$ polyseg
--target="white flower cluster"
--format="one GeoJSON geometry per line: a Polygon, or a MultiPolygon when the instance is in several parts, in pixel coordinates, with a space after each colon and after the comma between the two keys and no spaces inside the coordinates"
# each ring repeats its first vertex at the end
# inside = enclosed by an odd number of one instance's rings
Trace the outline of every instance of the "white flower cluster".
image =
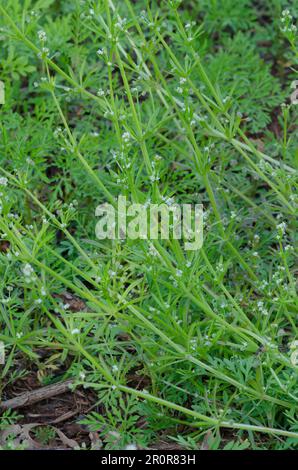
{"type": "Polygon", "coordinates": [[[37,54],[38,58],[43,58],[41,57],[45,56],[47,57],[49,54],[49,49],[45,47],[44,47],[40,50],[42,51],[37,54]]]}
{"type": "Polygon", "coordinates": [[[281,239],[282,237],[285,233],[287,226],[288,225],[284,222],[279,223],[276,227],[277,231],[278,231],[277,238],[277,239],[281,239]]]}
{"type": "Polygon", "coordinates": [[[128,143],[131,139],[131,134],[129,132],[125,132],[122,134],[122,138],[125,143],[128,143]]]}
{"type": "Polygon", "coordinates": [[[6,177],[0,177],[0,185],[3,186],[7,186],[8,180],[6,177]]]}
{"type": "Polygon", "coordinates": [[[154,173],[153,174],[149,176],[149,178],[152,183],[155,182],[159,181],[160,180],[160,176],[159,178],[158,174],[154,173]]]}
{"type": "Polygon", "coordinates": [[[71,334],[74,335],[79,335],[80,334],[80,330],[77,328],[75,328],[71,330],[71,334]]]}
{"type": "Polygon", "coordinates": [[[224,267],[222,263],[223,262],[219,262],[216,267],[216,271],[220,273],[223,273],[224,271],[224,267]]]}
{"type": "Polygon", "coordinates": [[[282,13],[281,22],[283,26],[281,27],[281,31],[284,33],[296,33],[297,29],[296,25],[292,22],[293,18],[288,9],[286,9],[282,11],[282,13]]]}
{"type": "Polygon", "coordinates": [[[24,276],[26,283],[31,283],[35,278],[34,270],[32,266],[28,263],[27,263],[23,266],[22,271],[22,272],[24,276]]]}
{"type": "Polygon", "coordinates": [[[105,96],[106,92],[102,89],[100,88],[97,92],[97,96],[101,97],[105,96]]]}
{"type": "Polygon", "coordinates": [[[258,309],[261,314],[265,316],[268,316],[268,311],[264,306],[264,302],[262,301],[258,301],[257,304],[258,309]]]}
{"type": "Polygon", "coordinates": [[[46,42],[47,38],[45,31],[41,30],[39,30],[38,33],[38,37],[39,41],[44,42],[46,42]]]}
{"type": "Polygon", "coordinates": [[[125,28],[124,28],[127,22],[127,18],[121,18],[118,14],[118,18],[116,24],[115,22],[115,27],[116,29],[124,31],[125,28]]]}

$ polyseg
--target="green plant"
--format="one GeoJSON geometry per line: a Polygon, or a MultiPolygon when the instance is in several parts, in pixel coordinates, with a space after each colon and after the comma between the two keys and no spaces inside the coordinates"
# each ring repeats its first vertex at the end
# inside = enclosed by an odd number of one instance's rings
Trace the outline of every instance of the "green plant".
{"type": "MultiPolygon", "coordinates": [[[[4,77],[14,78],[6,83],[6,103],[1,108],[0,298],[0,340],[6,344],[6,363],[2,371],[2,389],[7,387],[12,372],[24,358],[37,369],[38,376],[51,383],[57,371],[75,378],[75,385],[94,390],[101,408],[85,417],[84,423],[99,434],[107,448],[123,448],[130,443],[146,446],[162,433],[191,449],[211,434],[209,446],[236,449],[263,447],[262,436],[266,436],[266,448],[294,448],[297,444],[297,303],[295,280],[296,181],[294,106],[280,106],[286,96],[282,89],[290,86],[287,72],[273,76],[273,59],[261,58],[254,31],[269,31],[275,42],[279,41],[270,24],[261,24],[253,2],[239,1],[232,16],[226,2],[215,2],[207,13],[204,2],[197,2],[191,14],[187,3],[172,1],[150,6],[145,2],[67,2],[11,0],[0,8],[2,40],[10,37],[10,47],[0,48],[4,77]],[[202,202],[205,210],[204,243],[202,250],[186,252],[178,240],[96,240],[95,233],[95,208],[104,201],[114,205],[120,193],[136,204],[202,202]],[[206,25],[193,23],[195,15],[200,13],[206,25]],[[234,434],[225,442],[226,429],[234,434]],[[181,423],[186,431],[181,437],[181,423]],[[219,3],[224,7],[218,16],[219,3]]],[[[283,2],[275,2],[268,14],[279,15],[283,2]]],[[[271,46],[275,64],[281,58],[274,56],[280,48],[271,46]]],[[[50,441],[47,430],[43,439],[50,441]]]]}
{"type": "Polygon", "coordinates": [[[49,445],[54,438],[55,438],[56,434],[55,430],[50,426],[41,426],[37,427],[34,433],[36,438],[38,442],[45,445],[49,445]]]}

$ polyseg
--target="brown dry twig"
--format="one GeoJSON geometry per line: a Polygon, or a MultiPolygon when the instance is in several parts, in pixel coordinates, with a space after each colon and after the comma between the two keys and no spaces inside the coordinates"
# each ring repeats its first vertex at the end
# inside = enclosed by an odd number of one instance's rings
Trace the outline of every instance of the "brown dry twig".
{"type": "Polygon", "coordinates": [[[14,409],[24,407],[55,396],[62,394],[68,391],[70,387],[74,380],[70,379],[63,382],[58,383],[47,386],[34,390],[28,391],[16,397],[0,403],[0,409],[4,410],[9,409],[14,409]]]}

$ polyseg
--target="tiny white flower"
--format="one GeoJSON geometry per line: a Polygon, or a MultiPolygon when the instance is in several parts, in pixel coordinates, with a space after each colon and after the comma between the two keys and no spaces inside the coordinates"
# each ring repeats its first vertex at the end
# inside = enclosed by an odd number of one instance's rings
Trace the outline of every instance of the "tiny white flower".
{"type": "Polygon", "coordinates": [[[99,89],[97,93],[98,96],[101,97],[105,95],[105,93],[103,89],[99,89]]]}
{"type": "Polygon", "coordinates": [[[45,47],[42,48],[42,53],[46,55],[46,57],[49,53],[49,49],[45,47]]]}
{"type": "Polygon", "coordinates": [[[124,132],[122,135],[122,137],[123,141],[127,143],[127,141],[128,143],[131,137],[131,134],[128,132],[124,132]]]}
{"type": "Polygon", "coordinates": [[[276,226],[277,230],[281,231],[284,235],[287,225],[285,222],[282,222],[276,226]]]}
{"type": "Polygon", "coordinates": [[[26,263],[24,267],[22,269],[23,274],[27,277],[30,277],[34,272],[34,271],[32,267],[29,263],[26,263]]]}
{"type": "Polygon", "coordinates": [[[39,31],[38,32],[38,37],[40,41],[44,41],[44,43],[47,39],[47,37],[45,31],[41,30],[39,31]]]}
{"type": "Polygon", "coordinates": [[[73,335],[75,335],[80,334],[80,330],[77,328],[76,328],[72,330],[71,333],[73,335]]]}
{"type": "Polygon", "coordinates": [[[161,178],[155,174],[153,174],[149,176],[150,181],[153,182],[157,181],[161,178]]]}

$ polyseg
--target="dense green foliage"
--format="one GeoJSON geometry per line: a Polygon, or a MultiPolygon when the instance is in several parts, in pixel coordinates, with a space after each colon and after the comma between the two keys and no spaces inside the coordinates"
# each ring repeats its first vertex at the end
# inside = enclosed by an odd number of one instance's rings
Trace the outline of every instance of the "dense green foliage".
{"type": "MultiPolygon", "coordinates": [[[[298,366],[297,303],[295,287],[295,221],[297,210],[297,105],[290,104],[291,84],[296,76],[297,58],[295,20],[298,2],[237,0],[158,1],[0,0],[0,79],[5,83],[6,101],[1,107],[0,140],[0,340],[5,344],[6,360],[0,371],[2,400],[11,385],[23,375],[35,373],[43,385],[68,377],[98,395],[98,408],[84,419],[91,429],[100,431],[105,448],[123,448],[130,443],[145,447],[160,439],[177,440],[184,449],[200,448],[202,441],[210,448],[284,449],[297,447],[297,372],[298,366]],[[121,194],[138,203],[169,201],[203,203],[205,212],[204,243],[200,251],[186,252],[178,241],[97,240],[95,236],[95,208],[104,201],[112,202],[121,194]],[[80,308],[71,308],[74,298],[80,308]]],[[[0,419],[0,430],[19,419],[19,415],[7,412],[0,419]]]]}

